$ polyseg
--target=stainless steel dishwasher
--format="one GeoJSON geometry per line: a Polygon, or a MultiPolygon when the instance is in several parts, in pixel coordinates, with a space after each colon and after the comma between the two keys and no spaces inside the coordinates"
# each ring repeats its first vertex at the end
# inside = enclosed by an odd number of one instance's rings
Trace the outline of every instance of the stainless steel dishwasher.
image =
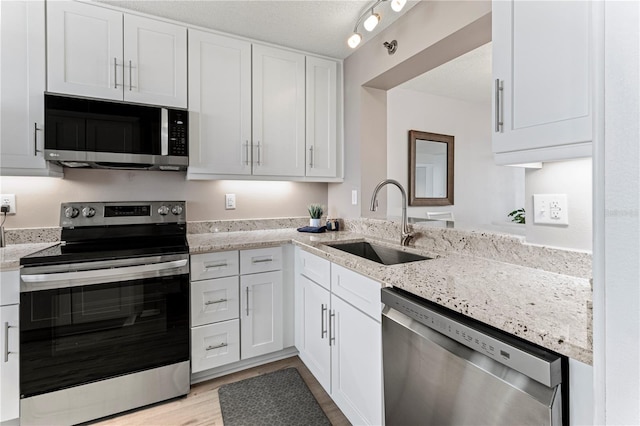
{"type": "Polygon", "coordinates": [[[385,416],[386,425],[556,425],[569,424],[567,403],[569,395],[562,396],[562,381],[568,382],[567,359],[521,340],[396,288],[383,288],[381,301],[385,304],[382,320],[385,416]]]}

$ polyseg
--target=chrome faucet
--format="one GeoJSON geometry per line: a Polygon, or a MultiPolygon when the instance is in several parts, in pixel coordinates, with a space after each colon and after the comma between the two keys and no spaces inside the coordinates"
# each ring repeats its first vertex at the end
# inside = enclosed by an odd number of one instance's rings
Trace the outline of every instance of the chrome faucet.
{"type": "Polygon", "coordinates": [[[392,179],[388,179],[379,183],[374,190],[371,200],[370,209],[372,211],[376,211],[378,203],[377,200],[377,195],[380,189],[384,186],[388,184],[392,184],[398,187],[401,193],[402,197],[402,217],[401,240],[401,246],[407,246],[413,235],[409,230],[407,219],[407,199],[406,192],[402,185],[397,181],[392,179]]]}

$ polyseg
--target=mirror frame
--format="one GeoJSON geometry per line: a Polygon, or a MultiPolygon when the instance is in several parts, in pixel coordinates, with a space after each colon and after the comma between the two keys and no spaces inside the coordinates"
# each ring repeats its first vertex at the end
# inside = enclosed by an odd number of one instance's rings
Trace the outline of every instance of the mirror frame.
{"type": "Polygon", "coordinates": [[[414,130],[409,130],[409,206],[437,206],[454,205],[454,136],[426,132],[414,130]],[[442,142],[447,144],[447,196],[440,198],[420,198],[416,197],[416,186],[415,182],[416,170],[416,140],[424,140],[429,141],[442,142]]]}

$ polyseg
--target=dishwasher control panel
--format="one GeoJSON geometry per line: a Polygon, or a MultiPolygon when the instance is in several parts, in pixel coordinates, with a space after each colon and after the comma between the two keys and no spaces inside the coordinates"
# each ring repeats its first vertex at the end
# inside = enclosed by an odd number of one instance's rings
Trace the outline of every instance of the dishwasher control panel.
{"type": "Polygon", "coordinates": [[[382,301],[386,306],[383,312],[383,316],[391,316],[390,310],[394,310],[411,318],[423,325],[469,348],[524,374],[549,387],[556,387],[561,381],[561,358],[547,352],[544,358],[532,351],[528,351],[522,343],[520,348],[500,339],[495,331],[495,336],[479,330],[450,317],[442,312],[438,312],[429,306],[427,301],[418,301],[416,295],[411,299],[390,288],[384,288],[382,292],[382,301]]]}

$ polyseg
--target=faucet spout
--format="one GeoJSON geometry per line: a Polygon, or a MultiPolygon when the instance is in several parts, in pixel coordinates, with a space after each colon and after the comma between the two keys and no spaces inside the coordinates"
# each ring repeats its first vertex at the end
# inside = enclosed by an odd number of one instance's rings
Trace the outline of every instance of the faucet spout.
{"type": "Polygon", "coordinates": [[[370,211],[377,211],[377,197],[378,193],[382,187],[388,184],[395,185],[400,190],[402,198],[402,217],[401,240],[401,246],[407,246],[413,235],[409,230],[407,219],[407,199],[406,192],[402,185],[398,181],[391,179],[387,179],[380,182],[376,187],[373,192],[370,205],[370,211]]]}

